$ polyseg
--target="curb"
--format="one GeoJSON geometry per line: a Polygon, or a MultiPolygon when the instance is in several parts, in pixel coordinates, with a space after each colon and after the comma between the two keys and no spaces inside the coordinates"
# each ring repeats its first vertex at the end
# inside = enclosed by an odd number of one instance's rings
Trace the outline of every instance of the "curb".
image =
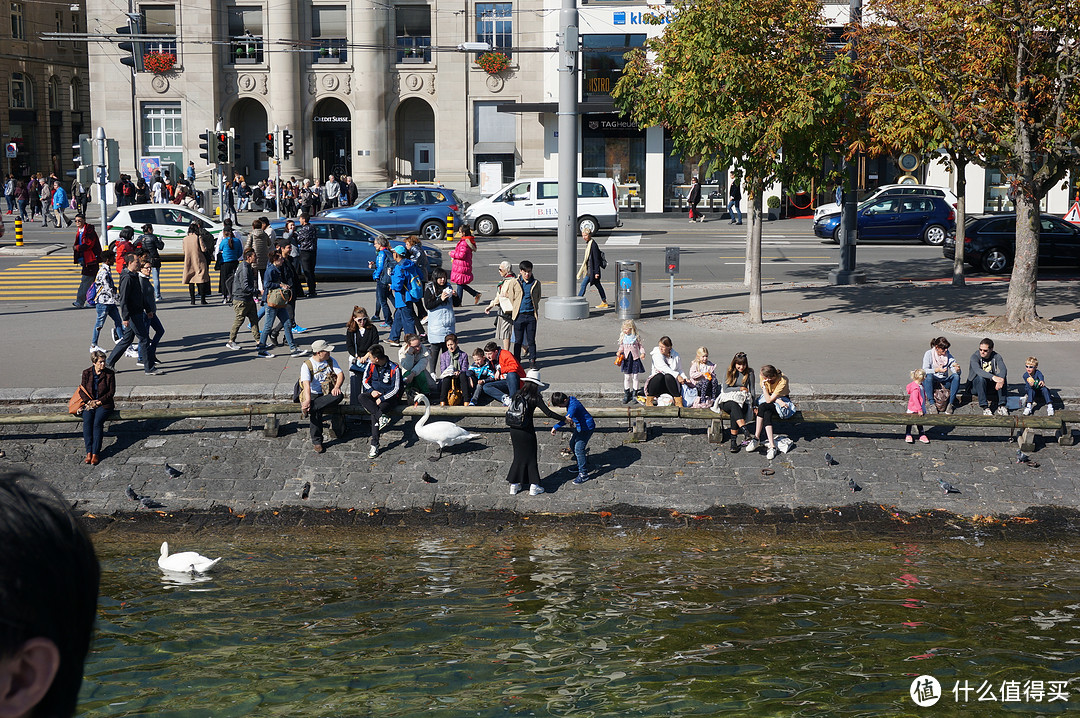
{"type": "Polygon", "coordinates": [[[25,244],[22,246],[0,246],[0,255],[7,256],[43,256],[51,254],[64,248],[64,245],[56,244],[49,244],[45,245],[37,244],[29,245],[25,244]]]}

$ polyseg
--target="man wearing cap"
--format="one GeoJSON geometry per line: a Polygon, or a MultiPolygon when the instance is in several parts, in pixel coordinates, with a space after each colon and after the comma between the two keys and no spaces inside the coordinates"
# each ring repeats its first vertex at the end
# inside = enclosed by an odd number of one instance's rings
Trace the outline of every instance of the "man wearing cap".
{"type": "Polygon", "coordinates": [[[397,244],[392,247],[393,258],[396,264],[391,274],[391,287],[395,311],[388,341],[389,345],[400,347],[399,340],[401,333],[420,335],[420,331],[408,295],[408,291],[412,276],[419,278],[415,263],[408,256],[408,251],[403,244],[397,244]]]}
{"type": "MultiPolygon", "coordinates": [[[[312,357],[302,364],[300,372],[301,394],[301,408],[303,413],[310,415],[310,433],[314,451],[319,454],[323,452],[323,437],[322,414],[326,408],[340,403],[344,397],[341,390],[344,380],[344,374],[337,362],[329,354],[335,347],[322,340],[317,340],[311,345],[312,357]]],[[[336,439],[344,435],[344,417],[336,413],[331,419],[331,427],[336,439]]]]}

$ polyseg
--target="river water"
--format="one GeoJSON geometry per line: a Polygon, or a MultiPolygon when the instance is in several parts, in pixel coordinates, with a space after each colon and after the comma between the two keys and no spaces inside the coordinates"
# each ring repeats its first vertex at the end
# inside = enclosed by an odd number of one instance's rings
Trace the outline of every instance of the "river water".
{"type": "Polygon", "coordinates": [[[961,538],[907,542],[841,539],[818,543],[712,531],[532,530],[322,532],[274,536],[252,534],[95,537],[104,570],[98,629],[79,706],[83,716],[670,716],[999,715],[1005,711],[1054,714],[1078,709],[1080,565],[1074,540],[1022,543],[961,538]],[[161,574],[155,562],[162,537],[173,549],[225,557],[209,581],[161,574]],[[918,708],[908,691],[920,674],[940,681],[936,707],[918,708]]]}

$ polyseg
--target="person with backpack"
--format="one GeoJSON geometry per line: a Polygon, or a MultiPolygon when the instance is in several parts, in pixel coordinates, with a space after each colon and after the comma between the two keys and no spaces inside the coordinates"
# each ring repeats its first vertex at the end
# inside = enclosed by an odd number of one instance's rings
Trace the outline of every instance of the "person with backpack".
{"type": "Polygon", "coordinates": [[[73,263],[81,267],[81,278],[75,300],[71,305],[76,308],[82,308],[86,302],[86,293],[97,276],[100,264],[101,246],[94,226],[85,222],[85,218],[81,213],[74,217],[77,231],[73,247],[73,263]]]}
{"type": "Polygon", "coordinates": [[[121,192],[124,199],[124,205],[130,205],[136,203],[136,188],[129,175],[123,175],[122,178],[121,192]]]}
{"type": "Polygon", "coordinates": [[[423,295],[422,284],[416,264],[408,257],[408,251],[404,245],[398,244],[392,248],[393,258],[396,263],[391,275],[391,286],[395,311],[389,337],[388,343],[396,347],[400,346],[399,339],[402,333],[419,335],[419,329],[415,315],[412,309],[412,303],[421,300],[423,295]]]}
{"type": "Polygon", "coordinates": [[[538,448],[533,415],[538,407],[544,414],[556,421],[563,421],[565,418],[554,412],[545,404],[540,391],[541,383],[539,370],[531,369],[526,374],[519,389],[510,398],[505,416],[505,422],[509,430],[513,456],[507,477],[511,495],[519,494],[525,484],[529,484],[529,493],[532,497],[546,492],[541,485],[537,460],[538,448]]]}
{"type": "Polygon", "coordinates": [[[225,228],[216,248],[219,276],[219,291],[223,296],[222,304],[231,304],[231,279],[237,268],[243,251],[243,246],[240,240],[235,237],[233,231],[225,228]]]}
{"type": "Polygon", "coordinates": [[[599,309],[607,309],[611,306],[606,302],[606,294],[601,282],[601,270],[606,267],[606,258],[593,238],[591,230],[585,228],[582,232],[582,238],[586,242],[583,261],[577,273],[577,279],[581,280],[578,296],[583,297],[590,284],[596,287],[601,299],[601,303],[595,307],[599,309]]]}
{"type": "Polygon", "coordinates": [[[130,226],[125,226],[120,232],[117,241],[113,243],[112,248],[117,258],[117,270],[119,274],[123,274],[125,267],[125,256],[134,250],[134,229],[130,226]]]}
{"type": "Polygon", "coordinates": [[[135,249],[144,251],[148,260],[155,292],[155,301],[162,301],[161,291],[160,270],[162,263],[160,256],[160,250],[164,249],[164,242],[154,233],[152,224],[147,223],[142,226],[142,234],[134,243],[135,249]]]}
{"type": "Polygon", "coordinates": [[[393,256],[389,248],[389,240],[383,236],[378,236],[374,242],[376,251],[375,260],[369,263],[369,267],[373,269],[373,277],[375,281],[375,313],[372,321],[382,321],[384,327],[391,327],[392,315],[387,298],[390,293],[391,274],[394,266],[393,256]]]}
{"type": "Polygon", "coordinates": [[[91,342],[90,351],[104,351],[97,343],[102,329],[107,318],[111,318],[113,322],[112,336],[114,345],[120,341],[123,329],[122,320],[117,305],[117,291],[112,278],[112,267],[115,261],[115,253],[111,250],[106,250],[101,253],[101,264],[95,279],[95,299],[97,314],[91,342]]]}

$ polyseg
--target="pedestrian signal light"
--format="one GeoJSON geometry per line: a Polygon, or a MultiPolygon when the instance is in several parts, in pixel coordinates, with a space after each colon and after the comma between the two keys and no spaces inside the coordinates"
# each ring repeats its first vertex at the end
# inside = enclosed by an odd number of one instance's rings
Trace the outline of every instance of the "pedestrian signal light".
{"type": "Polygon", "coordinates": [[[227,133],[223,132],[216,132],[215,138],[216,162],[220,164],[228,164],[230,155],[229,148],[229,137],[227,133]]]}
{"type": "Polygon", "coordinates": [[[200,156],[207,164],[211,164],[210,152],[211,138],[212,134],[210,130],[207,129],[199,135],[200,142],[199,147],[201,151],[200,156]]]}
{"type": "Polygon", "coordinates": [[[283,132],[282,137],[282,158],[287,159],[293,155],[293,141],[292,134],[289,129],[286,128],[283,132]]]}
{"type": "Polygon", "coordinates": [[[275,158],[275,133],[271,132],[265,136],[265,153],[268,158],[275,158]]]}

